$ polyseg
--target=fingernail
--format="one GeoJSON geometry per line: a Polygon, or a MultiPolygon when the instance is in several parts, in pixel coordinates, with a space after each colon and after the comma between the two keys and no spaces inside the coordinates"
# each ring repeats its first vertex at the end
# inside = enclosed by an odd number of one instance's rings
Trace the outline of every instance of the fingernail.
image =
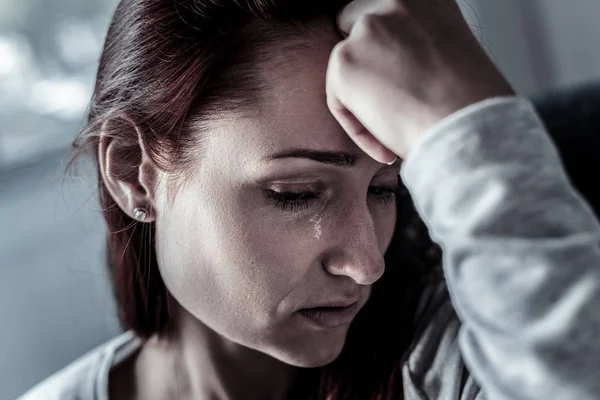
{"type": "Polygon", "coordinates": [[[398,156],[396,156],[391,162],[387,163],[386,164],[390,166],[394,164],[398,158],[398,156]]]}

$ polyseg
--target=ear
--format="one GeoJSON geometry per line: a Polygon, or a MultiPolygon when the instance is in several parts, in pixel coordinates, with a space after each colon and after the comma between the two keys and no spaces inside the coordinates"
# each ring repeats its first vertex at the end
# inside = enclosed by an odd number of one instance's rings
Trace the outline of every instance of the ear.
{"type": "Polygon", "coordinates": [[[140,207],[147,211],[147,217],[144,222],[153,222],[156,215],[154,205],[155,195],[157,187],[157,177],[161,175],[159,169],[148,156],[140,128],[129,119],[120,115],[111,119],[103,124],[99,140],[98,155],[100,174],[109,192],[117,204],[130,218],[135,219],[134,209],[140,207]]]}

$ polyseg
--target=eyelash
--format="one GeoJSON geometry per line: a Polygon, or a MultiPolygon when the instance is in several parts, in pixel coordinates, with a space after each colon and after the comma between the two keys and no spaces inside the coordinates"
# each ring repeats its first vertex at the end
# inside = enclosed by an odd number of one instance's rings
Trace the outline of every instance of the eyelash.
{"type": "MultiPolygon", "coordinates": [[[[303,210],[309,207],[311,201],[316,200],[320,198],[321,193],[317,192],[278,192],[270,189],[266,189],[267,197],[278,207],[285,211],[298,212],[303,210]]],[[[396,195],[400,194],[402,190],[402,186],[398,185],[393,187],[377,186],[371,186],[370,189],[375,189],[381,192],[378,194],[374,194],[378,202],[382,204],[388,204],[396,199],[396,195]]]]}

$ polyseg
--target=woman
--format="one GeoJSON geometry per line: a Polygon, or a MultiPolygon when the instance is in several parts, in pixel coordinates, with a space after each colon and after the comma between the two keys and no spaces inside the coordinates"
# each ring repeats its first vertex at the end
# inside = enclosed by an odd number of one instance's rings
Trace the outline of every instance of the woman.
{"type": "Polygon", "coordinates": [[[356,0],[343,9],[346,1],[268,0],[227,1],[122,0],[116,11],[104,47],[87,124],[77,144],[97,156],[100,196],[108,228],[108,256],[121,318],[127,332],[83,357],[27,394],[22,399],[585,399],[600,398],[598,343],[593,333],[599,322],[600,226],[589,207],[569,184],[557,153],[530,103],[516,94],[479,47],[453,0],[391,1],[356,0]],[[399,173],[432,237],[444,248],[442,280],[439,256],[423,238],[407,197],[398,186],[399,173]],[[397,217],[407,229],[394,232],[397,217]]]}

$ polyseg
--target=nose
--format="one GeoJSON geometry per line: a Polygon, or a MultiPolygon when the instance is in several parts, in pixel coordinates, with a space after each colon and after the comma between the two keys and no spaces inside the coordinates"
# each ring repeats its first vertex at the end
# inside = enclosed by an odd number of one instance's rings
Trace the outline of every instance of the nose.
{"type": "Polygon", "coordinates": [[[357,283],[363,285],[370,285],[380,279],[384,272],[385,266],[384,258],[377,234],[375,223],[367,207],[363,208],[355,206],[353,212],[346,214],[346,218],[339,220],[335,234],[337,238],[335,248],[331,250],[330,255],[325,261],[325,268],[331,275],[344,275],[350,277],[357,283]]]}

